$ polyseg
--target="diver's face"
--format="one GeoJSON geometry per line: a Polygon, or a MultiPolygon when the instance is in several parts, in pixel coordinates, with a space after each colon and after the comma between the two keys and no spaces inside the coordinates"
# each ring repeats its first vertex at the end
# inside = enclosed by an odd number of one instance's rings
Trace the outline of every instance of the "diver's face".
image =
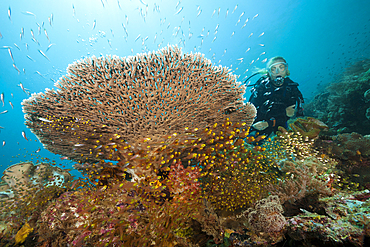
{"type": "Polygon", "coordinates": [[[269,67],[269,71],[272,79],[275,80],[276,78],[276,77],[280,76],[284,78],[287,76],[287,64],[284,62],[275,62],[269,67]]]}

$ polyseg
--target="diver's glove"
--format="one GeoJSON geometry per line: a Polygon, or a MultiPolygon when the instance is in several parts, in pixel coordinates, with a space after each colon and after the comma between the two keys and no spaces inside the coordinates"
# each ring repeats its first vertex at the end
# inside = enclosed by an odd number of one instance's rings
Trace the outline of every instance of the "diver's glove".
{"type": "Polygon", "coordinates": [[[268,122],[264,121],[259,121],[252,125],[252,127],[260,131],[264,130],[269,126],[268,122]]]}
{"type": "Polygon", "coordinates": [[[293,117],[295,112],[295,105],[292,105],[286,108],[286,116],[291,117],[293,117]]]}

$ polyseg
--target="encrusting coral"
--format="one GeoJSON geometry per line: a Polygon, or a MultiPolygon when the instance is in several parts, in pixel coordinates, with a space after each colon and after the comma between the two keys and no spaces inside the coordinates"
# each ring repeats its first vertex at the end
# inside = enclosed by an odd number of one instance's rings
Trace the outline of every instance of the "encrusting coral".
{"type": "MultiPolygon", "coordinates": [[[[253,122],[256,112],[252,104],[244,103],[243,95],[246,89],[226,67],[215,66],[201,54],[183,54],[180,48],[169,46],[156,52],[123,58],[113,57],[92,57],[69,65],[67,75],[62,77],[55,85],[58,89],[48,90],[43,93],[34,94],[22,103],[27,125],[49,151],[65,156],[76,161],[97,161],[95,149],[100,146],[99,141],[105,138],[107,133],[114,133],[123,137],[125,141],[130,142],[149,136],[154,139],[169,133],[177,133],[186,127],[193,128],[204,128],[218,121],[227,117],[232,121],[246,122],[249,126],[253,122]]],[[[105,158],[106,153],[103,149],[100,153],[100,158],[105,158]]]]}

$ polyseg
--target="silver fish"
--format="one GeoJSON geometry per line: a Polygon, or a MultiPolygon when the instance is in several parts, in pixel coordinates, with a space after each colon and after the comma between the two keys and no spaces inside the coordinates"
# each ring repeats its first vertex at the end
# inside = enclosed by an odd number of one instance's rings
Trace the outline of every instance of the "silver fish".
{"type": "Polygon", "coordinates": [[[22,11],[21,13],[25,15],[30,15],[35,17],[36,20],[36,15],[33,13],[29,11],[22,11]]]}
{"type": "Polygon", "coordinates": [[[173,15],[178,15],[183,9],[183,7],[182,7],[173,15]]]}
{"type": "Polygon", "coordinates": [[[44,52],[39,49],[38,48],[39,53],[43,56],[49,61],[50,61],[48,57],[46,56],[44,52]]]}
{"type": "Polygon", "coordinates": [[[12,22],[11,15],[11,9],[9,5],[8,12],[8,17],[11,22],[12,22]]]}

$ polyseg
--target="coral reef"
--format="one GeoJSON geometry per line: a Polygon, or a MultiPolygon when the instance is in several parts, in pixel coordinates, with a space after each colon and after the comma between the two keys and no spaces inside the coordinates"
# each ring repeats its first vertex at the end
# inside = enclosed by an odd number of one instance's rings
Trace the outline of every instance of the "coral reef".
{"type": "Polygon", "coordinates": [[[307,196],[311,193],[316,193],[327,196],[332,194],[330,184],[326,181],[328,177],[327,171],[320,171],[320,167],[326,167],[314,157],[310,160],[305,160],[304,162],[282,161],[281,167],[281,171],[287,174],[286,178],[270,188],[270,192],[274,195],[278,195],[282,203],[288,201],[292,203],[303,198],[307,196]],[[320,174],[322,175],[320,178],[320,174]]]}
{"type": "Polygon", "coordinates": [[[303,137],[307,137],[310,139],[314,139],[318,137],[320,132],[324,129],[328,129],[328,126],[324,123],[317,119],[311,117],[307,117],[305,118],[297,118],[291,123],[289,123],[289,127],[296,133],[300,133],[303,137]]]}
{"type": "Polygon", "coordinates": [[[329,134],[334,134],[356,132],[364,135],[369,134],[370,123],[368,120],[370,103],[366,93],[370,88],[370,59],[365,59],[354,64],[348,67],[346,70],[337,80],[330,83],[323,88],[305,107],[305,112],[308,116],[312,116],[322,121],[328,125],[330,129],[329,134]]]}
{"type": "Polygon", "coordinates": [[[290,237],[296,241],[303,242],[306,246],[321,242],[321,244],[339,246],[347,245],[356,246],[364,246],[364,238],[369,237],[370,215],[368,211],[370,200],[363,201],[356,199],[362,195],[369,195],[369,190],[351,194],[349,193],[339,193],[334,196],[320,199],[321,202],[325,203],[325,212],[322,214],[313,213],[302,209],[303,213],[302,213],[289,219],[287,226],[290,237]]]}
{"type": "MultiPolygon", "coordinates": [[[[354,133],[328,137],[318,133],[327,127],[315,118],[298,119],[290,125],[292,131],[281,128],[277,135],[264,141],[262,146],[256,145],[264,136],[250,136],[249,129],[255,115],[255,107],[242,103],[242,88],[225,68],[211,66],[209,61],[198,54],[182,54],[177,47],[168,47],[158,52],[120,59],[115,57],[85,59],[70,66],[68,74],[57,83],[58,90],[48,90],[25,101],[26,123],[50,150],[79,162],[74,166],[82,172],[83,177],[72,181],[65,172],[44,163],[35,165],[31,163],[16,164],[5,171],[0,186],[5,192],[1,193],[0,245],[29,244],[40,246],[233,246],[310,246],[324,244],[332,246],[343,245],[366,246],[370,231],[369,208],[370,194],[368,190],[353,193],[344,186],[347,171],[359,173],[358,179],[364,182],[367,175],[357,170],[367,167],[370,161],[367,137],[354,133]]],[[[350,73],[361,71],[360,83],[364,82],[369,73],[357,67],[344,75],[355,80],[350,73]]]]}
{"type": "MultiPolygon", "coordinates": [[[[107,133],[114,133],[123,137],[126,142],[132,142],[138,139],[148,137],[154,138],[163,136],[168,133],[176,133],[183,131],[184,127],[195,128],[204,128],[227,117],[234,122],[238,121],[245,122],[249,125],[253,122],[256,112],[252,104],[244,103],[243,95],[245,88],[228,69],[220,66],[215,66],[201,54],[183,54],[180,48],[170,46],[156,52],[124,58],[113,57],[89,58],[69,65],[67,75],[62,77],[55,85],[58,89],[52,90],[47,89],[45,93],[33,94],[31,98],[24,100],[22,104],[27,125],[49,151],[65,156],[77,161],[97,161],[95,150],[99,145],[98,141],[104,139],[107,133]]],[[[104,158],[105,151],[103,150],[100,158],[104,158]]]]}
{"type": "Polygon", "coordinates": [[[338,168],[342,171],[340,175],[342,177],[340,185],[343,188],[354,190],[370,189],[370,141],[369,136],[363,136],[360,134],[354,132],[352,133],[344,133],[324,139],[319,138],[315,143],[315,147],[321,152],[338,160],[338,168]]]}
{"type": "Polygon", "coordinates": [[[248,223],[253,231],[258,232],[267,233],[273,240],[269,242],[276,242],[280,241],[284,234],[283,230],[287,222],[285,218],[282,214],[283,210],[278,196],[269,196],[268,198],[260,200],[255,204],[254,208],[250,208],[246,213],[248,216],[248,223]]]}
{"type": "Polygon", "coordinates": [[[1,186],[0,193],[2,196],[0,200],[1,201],[7,200],[14,197],[14,194],[19,197],[26,196],[33,190],[37,187],[60,186],[70,181],[72,177],[68,172],[58,167],[49,165],[48,163],[40,163],[35,165],[31,162],[21,162],[8,167],[3,173],[1,180],[5,183],[1,186]]]}

